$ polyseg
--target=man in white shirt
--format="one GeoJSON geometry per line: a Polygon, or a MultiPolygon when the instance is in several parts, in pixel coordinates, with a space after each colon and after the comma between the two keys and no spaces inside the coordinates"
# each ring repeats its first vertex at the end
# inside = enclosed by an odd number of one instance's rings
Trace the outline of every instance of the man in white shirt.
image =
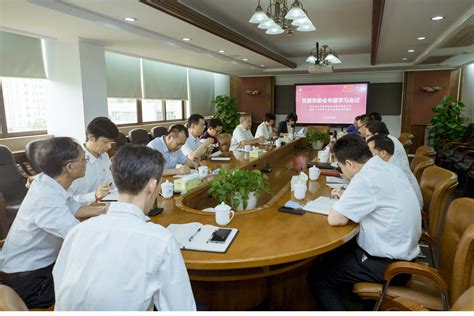
{"type": "Polygon", "coordinates": [[[257,137],[259,138],[254,138],[250,130],[252,125],[252,121],[251,114],[242,114],[240,117],[240,125],[237,126],[233,132],[231,142],[230,151],[236,151],[239,147],[247,145],[252,145],[260,143],[264,141],[264,136],[257,137]]]}
{"type": "Polygon", "coordinates": [[[382,135],[375,135],[367,140],[368,145],[373,155],[377,155],[385,161],[392,163],[400,168],[403,172],[409,181],[417,197],[421,210],[423,207],[423,199],[419,184],[416,178],[410,169],[405,167],[405,165],[398,165],[396,160],[393,160],[394,147],[394,143],[388,136],[382,135]]]}
{"type": "Polygon", "coordinates": [[[374,121],[371,115],[369,114],[362,114],[364,115],[357,116],[355,119],[355,127],[360,135],[365,138],[366,138],[367,129],[367,125],[373,122],[374,121]]]}
{"type": "Polygon", "coordinates": [[[74,180],[84,176],[87,158],[81,146],[68,137],[58,137],[47,140],[39,149],[37,155],[39,165],[43,172],[36,176],[25,197],[9,232],[0,256],[3,263],[2,272],[0,272],[0,282],[13,288],[20,296],[29,308],[36,308],[48,307],[54,304],[54,290],[52,274],[52,270],[64,238],[70,229],[79,223],[77,217],[86,217],[101,214],[106,210],[103,206],[82,206],[73,199],[72,193],[69,187],[74,180]]]}
{"type": "Polygon", "coordinates": [[[373,157],[367,144],[363,138],[354,134],[348,134],[339,139],[335,144],[333,149],[338,163],[346,177],[351,180],[346,190],[342,194],[339,190],[333,192],[334,196],[339,199],[330,211],[328,217],[328,223],[332,226],[345,226],[350,220],[359,224],[359,233],[357,237],[357,243],[328,254],[316,268],[312,270],[310,277],[310,285],[321,308],[325,310],[346,310],[339,293],[339,289],[345,286],[352,287],[353,283],[362,281],[382,283],[385,269],[388,265],[396,261],[403,260],[411,261],[416,258],[419,252],[418,241],[421,234],[421,214],[416,196],[407,179],[399,168],[384,161],[378,156],[373,157]]]}
{"type": "Polygon", "coordinates": [[[112,144],[118,136],[119,132],[117,126],[109,119],[105,117],[97,117],[89,123],[86,130],[87,140],[83,147],[88,159],[85,176],[76,180],[72,184],[71,189],[74,195],[74,199],[81,204],[86,205],[96,202],[106,196],[112,187],[113,183],[112,176],[110,170],[110,160],[107,151],[110,150],[112,144]]]}
{"type": "Polygon", "coordinates": [[[112,159],[112,173],[118,192],[118,202],[112,203],[106,215],[84,221],[72,229],[64,241],[53,271],[56,300],[55,309],[61,311],[144,311],[153,309],[153,304],[159,311],[197,310],[186,268],[181,253],[170,232],[160,225],[152,223],[146,215],[151,208],[159,192],[164,162],[162,154],[147,147],[128,144],[121,147],[112,159]]]}
{"type": "Polygon", "coordinates": [[[167,135],[153,139],[147,146],[160,152],[165,159],[163,176],[182,174],[188,174],[190,171],[190,167],[198,168],[200,164],[186,157],[181,150],[182,146],[186,143],[189,133],[186,127],[181,124],[176,124],[169,127],[167,135]],[[177,167],[178,163],[182,166],[177,167]]]}
{"type": "Polygon", "coordinates": [[[385,135],[389,137],[393,141],[394,145],[394,152],[391,158],[390,162],[395,164],[401,168],[404,169],[410,170],[408,158],[407,154],[403,146],[399,140],[395,137],[389,134],[388,128],[386,126],[384,122],[378,121],[374,121],[366,125],[366,129],[365,138],[367,140],[375,135],[385,135]]]}
{"type": "Polygon", "coordinates": [[[200,138],[204,131],[205,125],[205,121],[203,116],[199,114],[192,114],[188,119],[186,124],[188,129],[189,136],[181,149],[184,155],[186,155],[188,159],[193,160],[198,160],[206,153],[209,146],[213,143],[213,139],[206,139],[201,142],[200,138]]]}
{"type": "Polygon", "coordinates": [[[274,134],[273,127],[275,123],[276,118],[274,114],[270,113],[266,113],[264,117],[264,120],[257,128],[255,137],[257,138],[263,136],[265,140],[267,140],[272,139],[274,134]]]}

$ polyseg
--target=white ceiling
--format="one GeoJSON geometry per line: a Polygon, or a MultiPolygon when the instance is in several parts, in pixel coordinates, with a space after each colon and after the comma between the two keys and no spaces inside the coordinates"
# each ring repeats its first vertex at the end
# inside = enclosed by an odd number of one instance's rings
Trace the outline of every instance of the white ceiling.
{"type": "MultiPolygon", "coordinates": [[[[281,73],[305,73],[308,66],[304,60],[317,41],[330,46],[338,52],[343,63],[335,67],[336,71],[362,71],[438,67],[434,65],[416,65],[426,57],[445,54],[458,55],[442,63],[440,67],[455,67],[474,60],[474,45],[447,49],[438,47],[463,27],[474,24],[474,5],[472,0],[386,0],[376,66],[370,66],[372,5],[372,0],[301,0],[317,29],[313,32],[296,32],[291,37],[284,34],[273,36],[267,35],[254,25],[247,22],[256,7],[257,0],[184,0],[180,2],[206,15],[248,38],[297,63],[297,69],[291,69],[275,61],[202,30],[135,0],[0,0],[0,27],[5,30],[59,39],[78,38],[99,43],[109,50],[201,69],[236,75],[269,75],[281,73]],[[132,23],[122,21],[125,16],[135,16],[139,21],[132,23]],[[434,22],[429,19],[435,15],[447,16],[443,21],[434,22]],[[427,36],[426,41],[416,41],[417,36],[427,36]],[[193,41],[183,42],[182,37],[190,37],[193,41]],[[415,49],[415,53],[406,53],[409,48],[415,49]],[[217,52],[222,49],[226,50],[225,55],[217,52]],[[402,61],[401,57],[407,57],[409,61],[402,61]],[[248,58],[248,62],[243,62],[242,58],[248,58]]],[[[262,6],[266,7],[267,0],[262,0],[262,6]]]]}

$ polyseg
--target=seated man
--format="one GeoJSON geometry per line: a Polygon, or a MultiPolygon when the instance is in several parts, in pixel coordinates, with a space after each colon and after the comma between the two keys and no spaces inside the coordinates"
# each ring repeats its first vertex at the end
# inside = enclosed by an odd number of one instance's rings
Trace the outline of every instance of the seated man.
{"type": "Polygon", "coordinates": [[[238,147],[257,144],[264,141],[264,139],[262,136],[258,138],[254,138],[250,130],[252,125],[252,121],[251,114],[242,114],[240,117],[240,125],[237,126],[233,132],[231,142],[230,150],[233,151],[237,150],[238,147]]]}
{"type": "Polygon", "coordinates": [[[370,123],[373,122],[373,118],[368,114],[364,114],[357,117],[356,116],[355,122],[355,126],[362,137],[366,138],[366,134],[367,130],[366,126],[370,123]]]}
{"type": "Polygon", "coordinates": [[[310,285],[321,308],[327,310],[341,310],[345,309],[339,293],[339,289],[359,281],[383,283],[385,267],[398,260],[405,260],[410,261],[416,258],[419,252],[418,241],[421,234],[421,214],[416,196],[407,179],[399,168],[384,161],[378,156],[373,157],[367,144],[362,137],[352,134],[348,134],[337,140],[334,146],[335,157],[344,174],[351,180],[346,190],[342,193],[338,191],[332,193],[339,198],[330,211],[327,219],[330,226],[345,226],[350,220],[360,225],[357,243],[348,249],[327,254],[319,266],[312,270],[310,277],[310,285]]]}
{"type": "Polygon", "coordinates": [[[374,121],[382,121],[382,117],[381,114],[380,114],[377,112],[370,112],[372,113],[368,113],[371,117],[373,120],[374,121]]]}
{"type": "Polygon", "coordinates": [[[395,137],[389,134],[389,132],[384,122],[374,121],[366,125],[365,137],[367,141],[370,138],[375,135],[385,135],[389,137],[393,141],[394,145],[394,152],[391,158],[390,162],[400,167],[400,168],[410,170],[409,164],[408,157],[404,148],[400,141],[395,137]]]}
{"type": "Polygon", "coordinates": [[[182,310],[197,310],[186,268],[181,253],[170,232],[160,225],[149,222],[148,213],[159,193],[164,161],[162,154],[144,146],[128,144],[121,147],[113,157],[112,168],[113,177],[118,190],[118,202],[111,203],[109,210],[106,215],[82,222],[70,231],[63,244],[53,271],[56,300],[55,309],[61,311],[103,310],[132,311],[144,311],[153,309],[153,303],[159,311],[182,310]]]}
{"type": "Polygon", "coordinates": [[[23,201],[9,232],[0,256],[3,263],[2,272],[0,272],[0,282],[13,288],[29,308],[35,308],[48,307],[54,304],[54,290],[52,270],[64,238],[71,228],[80,223],[76,217],[85,217],[100,214],[105,211],[105,206],[82,206],[73,199],[72,193],[69,188],[74,180],[84,176],[87,159],[81,146],[68,137],[56,137],[48,140],[37,150],[37,160],[43,172],[36,176],[29,189],[23,201]]]}
{"type": "MultiPolygon", "coordinates": [[[[390,138],[385,135],[375,135],[367,140],[368,145],[373,155],[377,155],[385,161],[396,164],[391,158],[392,158],[394,151],[394,143],[390,138]]],[[[421,210],[423,207],[423,199],[419,184],[416,178],[409,168],[399,166],[409,181],[417,197],[421,210]]]]}
{"type": "Polygon", "coordinates": [[[273,127],[275,123],[276,118],[274,114],[270,113],[266,113],[264,117],[264,120],[257,128],[255,137],[259,138],[257,137],[263,136],[265,140],[267,140],[272,139],[274,134],[273,127]]]}
{"type": "Polygon", "coordinates": [[[71,188],[75,200],[82,204],[89,204],[98,201],[107,195],[111,188],[113,183],[112,176],[110,170],[110,161],[107,152],[119,134],[117,126],[109,119],[105,117],[97,117],[89,123],[86,130],[87,140],[83,147],[88,161],[86,167],[86,172],[84,177],[76,180],[72,183],[71,188]]]}
{"type": "Polygon", "coordinates": [[[192,114],[187,121],[187,125],[189,136],[186,141],[181,150],[190,160],[199,160],[202,156],[206,154],[209,147],[213,142],[213,139],[207,139],[201,142],[200,137],[202,136],[205,126],[205,122],[204,117],[199,114],[192,114]]]}
{"type": "Polygon", "coordinates": [[[285,120],[285,121],[280,122],[278,126],[277,133],[278,136],[284,136],[288,134],[290,129],[294,129],[294,126],[298,119],[298,117],[295,113],[292,113],[288,114],[285,120]]]}
{"type": "Polygon", "coordinates": [[[184,125],[178,124],[170,126],[167,135],[154,139],[146,145],[149,147],[160,152],[165,159],[163,176],[179,174],[186,174],[190,172],[190,167],[197,168],[200,164],[186,157],[181,150],[181,148],[185,143],[189,134],[187,129],[184,125]],[[181,164],[180,168],[176,168],[177,164],[181,164]]]}
{"type": "Polygon", "coordinates": [[[223,126],[222,123],[219,119],[215,118],[211,118],[208,122],[208,125],[207,130],[200,138],[201,140],[212,139],[213,141],[211,145],[211,147],[213,147],[212,153],[218,151],[219,149],[218,135],[222,133],[223,126]]]}

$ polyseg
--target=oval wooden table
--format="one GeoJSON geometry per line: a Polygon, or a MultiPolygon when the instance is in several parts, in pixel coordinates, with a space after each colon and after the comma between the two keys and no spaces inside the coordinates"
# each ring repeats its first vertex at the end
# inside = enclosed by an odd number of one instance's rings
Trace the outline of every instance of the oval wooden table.
{"type": "MultiPolygon", "coordinates": [[[[228,227],[238,228],[239,232],[226,253],[215,253],[183,250],[182,254],[192,282],[193,290],[196,300],[205,303],[210,310],[246,310],[251,309],[265,301],[268,308],[279,310],[300,310],[311,309],[313,302],[306,283],[306,274],[311,261],[317,256],[343,245],[357,234],[359,228],[354,222],[342,227],[332,227],[328,225],[326,216],[313,213],[298,215],[279,212],[278,208],[284,205],[290,199],[295,200],[290,190],[290,181],[292,176],[298,174],[302,167],[307,173],[306,162],[314,158],[316,151],[307,149],[298,149],[304,142],[304,138],[289,143],[277,149],[266,147],[267,153],[257,159],[249,157],[247,153],[237,152],[232,154],[232,162],[224,163],[207,162],[210,169],[227,168],[260,169],[269,165],[273,170],[268,175],[273,195],[265,194],[259,197],[258,209],[238,212],[228,227]]],[[[200,210],[218,203],[207,194],[207,180],[198,187],[181,196],[170,199],[158,198],[158,206],[165,208],[160,215],[153,217],[152,221],[165,227],[172,223],[176,224],[194,222],[216,225],[214,215],[200,210]]],[[[308,189],[305,200],[309,201],[319,196],[329,196],[331,189],[325,185],[325,176],[320,176],[318,181],[308,181],[308,189]]]]}

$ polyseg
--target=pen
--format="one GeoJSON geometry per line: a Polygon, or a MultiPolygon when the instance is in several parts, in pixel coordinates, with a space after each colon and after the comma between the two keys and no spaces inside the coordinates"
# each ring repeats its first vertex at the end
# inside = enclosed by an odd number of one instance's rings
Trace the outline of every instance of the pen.
{"type": "Polygon", "coordinates": [[[191,236],[190,237],[188,240],[190,243],[194,237],[200,232],[201,228],[202,227],[198,228],[198,230],[191,236]]]}

